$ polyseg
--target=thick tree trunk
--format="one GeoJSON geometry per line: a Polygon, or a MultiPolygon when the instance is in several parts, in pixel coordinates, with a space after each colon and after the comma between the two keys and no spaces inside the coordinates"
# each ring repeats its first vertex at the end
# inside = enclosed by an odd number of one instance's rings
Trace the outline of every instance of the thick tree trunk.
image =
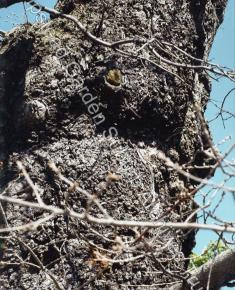
{"type": "MultiPolygon", "coordinates": [[[[206,60],[216,31],[222,20],[226,0],[166,0],[129,1],[125,0],[107,1],[69,1],[58,2],[57,8],[76,17],[92,34],[109,42],[138,37],[138,41],[118,47],[129,52],[125,55],[116,50],[94,43],[69,20],[56,18],[45,25],[23,26],[6,36],[0,48],[0,152],[2,161],[1,186],[8,196],[29,200],[36,200],[23,175],[19,175],[15,162],[20,159],[39,190],[41,197],[45,203],[63,208],[67,207],[80,213],[86,210],[98,217],[103,217],[100,209],[85,196],[70,188],[54,175],[48,166],[48,161],[53,161],[65,177],[78,183],[91,194],[97,195],[102,205],[111,216],[118,219],[175,221],[185,221],[195,208],[193,201],[179,202],[177,206],[173,206],[182,195],[192,192],[196,185],[167,166],[157,155],[159,149],[179,165],[201,165],[207,162],[204,150],[209,148],[194,105],[195,75],[198,75],[197,92],[199,96],[198,100],[203,112],[208,100],[210,85],[205,71],[176,66],[159,60],[157,53],[169,61],[194,65],[199,63],[180,51],[177,47],[194,57],[206,60]],[[142,47],[138,57],[131,54],[142,47]],[[155,39],[143,47],[142,41],[155,39]]],[[[12,264],[2,268],[1,279],[3,289],[55,289],[55,283],[40,265],[26,245],[31,248],[41,261],[56,278],[59,284],[66,289],[133,289],[145,289],[149,286],[160,289],[184,279],[183,273],[187,266],[184,258],[188,257],[194,244],[194,232],[185,232],[168,229],[133,229],[96,225],[63,216],[59,216],[32,231],[19,232],[18,237],[12,236],[4,243],[3,261],[12,264]],[[24,264],[18,257],[31,264],[24,264]]],[[[12,226],[18,226],[43,217],[44,211],[7,204],[5,208],[8,224],[12,226]]],[[[201,177],[206,177],[209,171],[190,172],[201,177]]]]}

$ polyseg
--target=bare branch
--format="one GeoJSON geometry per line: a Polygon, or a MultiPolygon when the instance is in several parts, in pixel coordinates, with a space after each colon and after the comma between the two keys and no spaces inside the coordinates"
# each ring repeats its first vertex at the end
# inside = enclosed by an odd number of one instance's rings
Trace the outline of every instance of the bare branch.
{"type": "MultiPolygon", "coordinates": [[[[210,283],[209,290],[219,290],[223,286],[224,286],[229,282],[235,280],[235,249],[229,249],[216,257],[211,261],[208,262],[190,274],[192,275],[188,282],[193,281],[197,285],[197,289],[206,289],[207,285],[210,275],[210,283]]],[[[170,288],[170,290],[190,290],[190,282],[189,285],[184,285],[178,284],[170,288]]]]}
{"type": "MultiPolygon", "coordinates": [[[[161,228],[184,229],[194,229],[211,230],[221,232],[226,232],[235,233],[235,227],[227,225],[212,225],[195,223],[173,222],[162,222],[140,221],[122,220],[118,220],[111,218],[97,218],[86,213],[82,214],[79,214],[72,210],[68,209],[61,209],[57,207],[45,205],[40,205],[37,203],[29,202],[21,200],[0,195],[0,200],[26,207],[37,208],[53,213],[55,215],[67,215],[71,217],[76,218],[79,220],[85,220],[91,223],[102,225],[110,226],[123,227],[136,227],[157,228],[161,228]]],[[[0,229],[0,232],[9,231],[9,229],[3,229],[0,229]]]]}

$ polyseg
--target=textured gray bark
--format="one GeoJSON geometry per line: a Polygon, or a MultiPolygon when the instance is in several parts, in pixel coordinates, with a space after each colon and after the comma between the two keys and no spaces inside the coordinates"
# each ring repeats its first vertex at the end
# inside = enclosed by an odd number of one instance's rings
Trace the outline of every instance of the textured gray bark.
{"type": "MultiPolygon", "coordinates": [[[[44,203],[64,207],[68,187],[55,177],[48,167],[48,161],[53,161],[70,180],[78,181],[80,186],[90,192],[98,195],[103,205],[112,216],[119,219],[184,221],[194,209],[194,203],[190,201],[181,204],[162,217],[167,208],[173,204],[179,194],[190,192],[195,185],[158,159],[156,152],[160,149],[175,162],[182,164],[200,165],[206,162],[202,152],[207,146],[193,104],[193,97],[195,71],[166,65],[164,70],[146,61],[122,55],[115,51],[93,43],[70,22],[56,18],[41,29],[42,25],[32,27],[25,25],[5,37],[0,48],[0,150],[3,163],[1,173],[1,187],[10,197],[35,200],[23,177],[19,175],[15,162],[21,160],[33,180],[41,190],[44,203]],[[121,176],[121,180],[107,185],[107,176],[110,171],[121,176]],[[71,77],[72,66],[67,67],[70,73],[66,75],[66,66],[77,63],[82,68],[71,77]],[[74,80],[84,80],[83,92],[77,89],[74,80]],[[113,71],[119,72],[118,78],[112,75],[113,71]]],[[[137,285],[156,285],[154,289],[164,288],[168,283],[180,280],[174,271],[184,272],[186,265],[183,257],[188,257],[194,244],[194,233],[161,229],[150,229],[144,236],[150,247],[140,240],[133,253],[123,253],[121,259],[143,254],[142,258],[133,262],[111,264],[107,266],[95,261],[95,249],[88,241],[110,251],[101,253],[113,259],[121,258],[113,254],[116,236],[123,241],[132,241],[137,233],[131,229],[100,226],[61,217],[57,217],[53,222],[48,222],[36,231],[19,233],[19,237],[29,244],[41,260],[67,289],[129,289],[127,285],[134,285],[139,289],[137,285]],[[171,239],[172,243],[163,251],[158,250],[171,239]],[[104,240],[97,232],[106,237],[104,240]]],[[[57,8],[78,18],[89,31],[110,42],[138,36],[145,40],[155,36],[157,41],[150,45],[163,56],[173,60],[179,55],[179,62],[195,64],[186,55],[180,54],[171,46],[170,53],[164,45],[159,46],[157,42],[167,41],[196,57],[206,59],[217,29],[222,20],[226,0],[207,1],[203,0],[129,1],[124,0],[110,1],[70,1],[58,2],[57,8]],[[103,26],[99,26],[104,11],[103,26]]],[[[34,267],[16,265],[2,268],[1,281],[3,289],[54,289],[52,281],[45,278],[45,274],[34,267]]],[[[8,222],[12,227],[43,217],[43,211],[24,208],[9,204],[5,206],[8,222]]],[[[16,263],[17,259],[13,252],[29,262],[37,264],[26,248],[13,238],[9,238],[2,253],[4,262],[16,263]]],[[[87,198],[75,192],[69,194],[66,205],[80,213],[87,208],[87,198]]],[[[201,94],[200,103],[204,111],[210,91],[209,81],[205,72],[198,69],[201,94]]],[[[96,216],[101,217],[98,207],[91,205],[90,212],[96,216]]],[[[141,56],[153,59],[151,51],[143,50],[141,56]]],[[[192,171],[199,176],[207,176],[207,171],[192,171]]],[[[130,44],[136,50],[142,45],[130,44]]]]}

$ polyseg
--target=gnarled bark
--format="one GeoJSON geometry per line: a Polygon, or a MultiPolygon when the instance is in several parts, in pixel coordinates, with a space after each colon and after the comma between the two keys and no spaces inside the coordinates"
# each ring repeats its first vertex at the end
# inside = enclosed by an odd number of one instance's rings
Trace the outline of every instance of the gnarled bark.
{"type": "MultiPolygon", "coordinates": [[[[190,198],[174,204],[182,197],[192,192],[196,184],[170,168],[157,155],[159,149],[173,161],[182,165],[200,165],[211,162],[204,153],[208,148],[208,143],[194,105],[195,75],[198,74],[199,95],[197,100],[203,114],[210,91],[209,78],[204,70],[181,67],[170,63],[175,62],[197,65],[197,61],[186,54],[206,60],[215,32],[222,20],[226,0],[208,1],[203,0],[131,1],[122,0],[112,1],[71,1],[58,2],[57,8],[77,18],[91,34],[110,43],[125,39],[135,39],[114,49],[97,43],[68,19],[56,18],[45,24],[32,27],[25,25],[5,37],[0,49],[0,99],[1,103],[0,120],[1,140],[0,146],[3,162],[1,186],[10,197],[36,200],[24,177],[20,176],[15,162],[20,159],[39,190],[42,200],[47,204],[72,209],[80,213],[87,210],[94,216],[103,217],[103,213],[90,199],[67,185],[53,173],[47,163],[52,160],[65,176],[99,198],[101,204],[111,216],[118,219],[184,221],[196,207],[190,198]],[[159,60],[159,54],[169,63],[159,60]],[[146,41],[155,38],[147,46],[146,41]],[[132,53],[139,49],[138,56],[132,53]],[[187,53],[180,52],[177,47],[187,53]]],[[[65,289],[124,289],[133,285],[138,288],[156,285],[156,289],[163,288],[170,283],[185,279],[183,274],[186,268],[185,258],[189,256],[194,243],[194,232],[190,231],[158,229],[151,230],[119,228],[112,226],[95,225],[59,215],[36,230],[19,233],[20,240],[11,235],[5,245],[3,261],[12,264],[2,269],[1,278],[5,289],[51,289],[56,286],[52,279],[45,279],[49,273],[36,261],[35,254],[65,289]],[[29,263],[23,267],[17,257],[21,257],[29,263]],[[33,248],[34,254],[28,250],[33,248]]],[[[9,226],[16,226],[44,217],[44,211],[7,204],[5,209],[9,226]]],[[[199,170],[191,172],[204,178],[211,172],[199,170]]],[[[0,7],[7,7],[7,2],[1,1],[0,7]]]]}

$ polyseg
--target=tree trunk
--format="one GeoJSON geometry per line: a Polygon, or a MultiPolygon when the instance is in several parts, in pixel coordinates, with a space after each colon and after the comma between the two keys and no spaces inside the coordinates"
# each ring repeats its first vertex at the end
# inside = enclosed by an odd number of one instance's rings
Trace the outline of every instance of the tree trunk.
{"type": "MultiPolygon", "coordinates": [[[[0,154],[2,162],[1,177],[1,186],[7,196],[35,202],[34,192],[16,166],[16,161],[20,160],[37,188],[42,199],[46,204],[75,211],[79,213],[88,212],[98,218],[105,217],[96,203],[69,186],[51,170],[48,162],[54,162],[64,176],[98,198],[100,203],[113,218],[118,219],[183,222],[197,208],[192,199],[183,197],[192,192],[197,185],[168,166],[158,155],[159,150],[172,160],[185,168],[212,162],[205,153],[209,146],[205,131],[196,111],[194,94],[198,95],[197,100],[203,115],[210,91],[210,83],[207,73],[201,69],[191,69],[171,63],[198,65],[197,61],[186,54],[206,60],[218,26],[222,21],[226,0],[198,0],[80,1],[70,0],[57,3],[57,8],[76,17],[92,34],[108,42],[137,37],[136,41],[125,44],[117,48],[109,48],[95,43],[67,19],[54,18],[48,23],[34,26],[24,25],[5,36],[0,48],[0,154]],[[148,45],[142,46],[145,40],[149,40],[148,45]],[[132,53],[139,49],[138,57],[132,53]],[[118,49],[129,53],[121,53],[118,49]],[[164,59],[160,60],[158,54],[164,59]]],[[[18,232],[17,235],[9,234],[2,251],[2,261],[8,264],[1,267],[1,289],[114,289],[154,289],[169,288],[173,283],[185,280],[186,261],[194,245],[195,232],[162,228],[148,229],[106,226],[59,215],[36,228],[18,232]]],[[[4,204],[8,226],[18,226],[45,217],[45,211],[8,203],[4,204]]],[[[203,178],[211,174],[209,169],[195,170],[188,172],[203,178]]]]}

